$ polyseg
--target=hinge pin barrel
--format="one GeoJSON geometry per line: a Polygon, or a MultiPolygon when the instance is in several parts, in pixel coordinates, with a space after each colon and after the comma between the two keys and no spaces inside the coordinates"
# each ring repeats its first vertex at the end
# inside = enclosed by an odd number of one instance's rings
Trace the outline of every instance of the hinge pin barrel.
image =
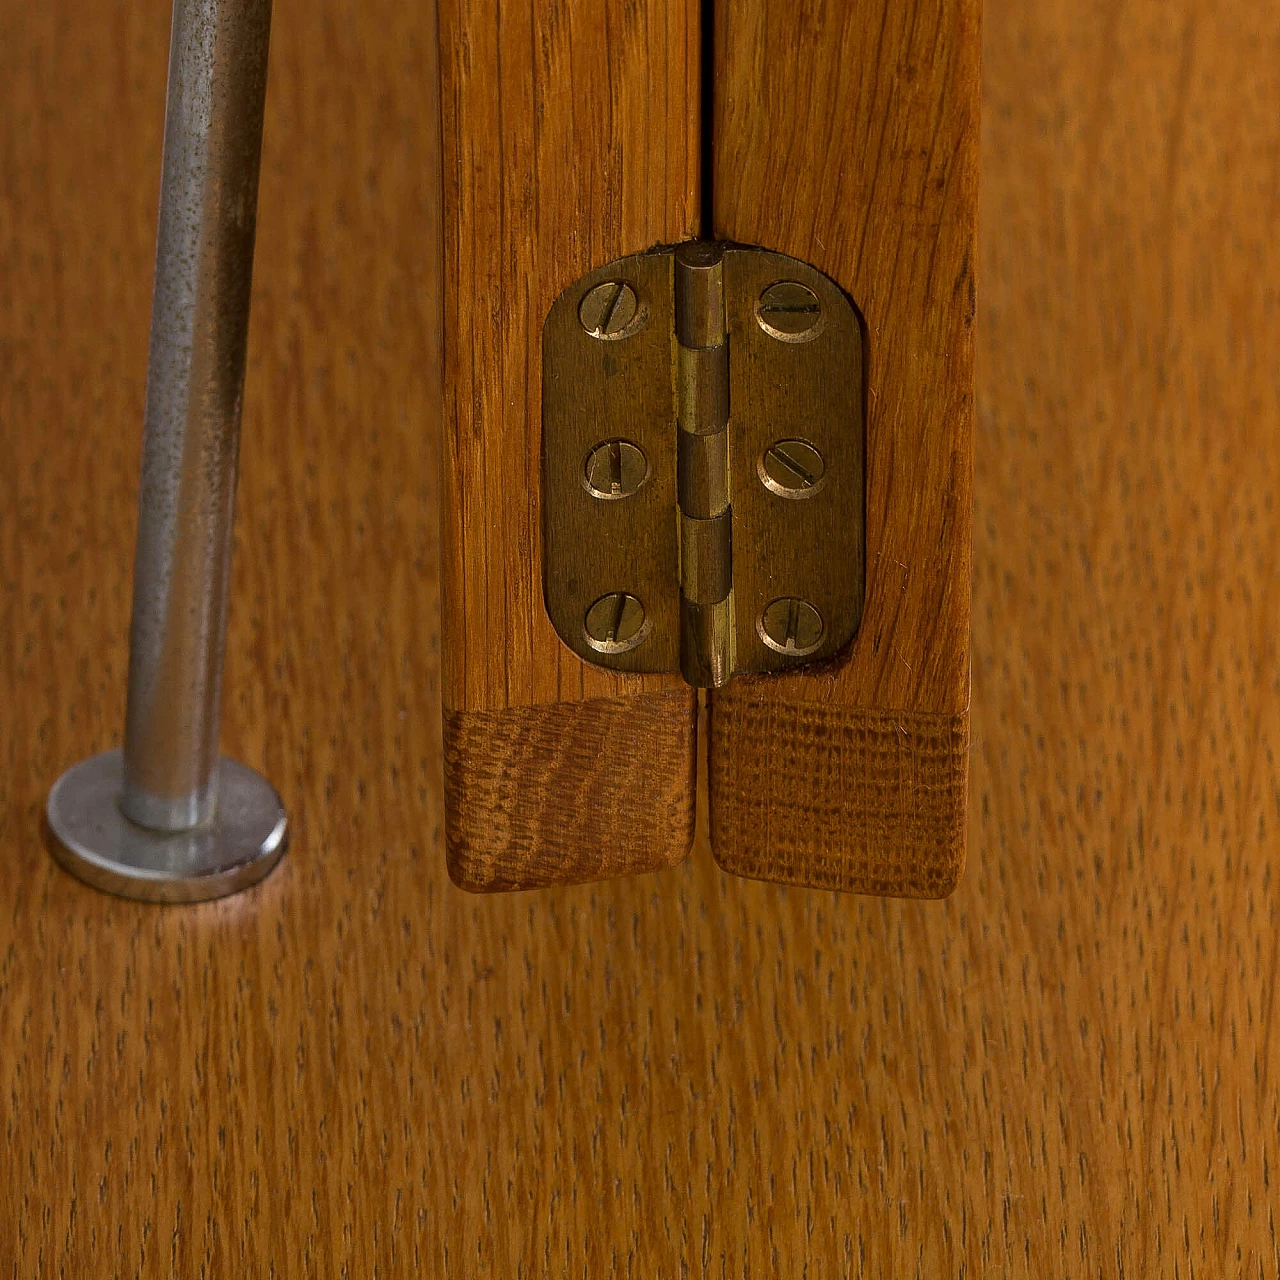
{"type": "Polygon", "coordinates": [[[720,687],[727,682],[734,666],[731,599],[732,563],[728,438],[729,404],[729,358],[724,295],[723,248],[714,244],[694,243],[680,246],[675,253],[675,324],[678,347],[678,444],[677,477],[680,509],[681,623],[680,660],[685,681],[700,687],[720,687]]]}

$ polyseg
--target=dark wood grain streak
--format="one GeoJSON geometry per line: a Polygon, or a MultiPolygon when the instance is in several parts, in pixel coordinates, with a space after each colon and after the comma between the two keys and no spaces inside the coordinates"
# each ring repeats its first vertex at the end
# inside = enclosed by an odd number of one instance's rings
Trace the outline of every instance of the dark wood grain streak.
{"type": "Polygon", "coordinates": [[[58,870],[40,845],[40,810],[60,769],[119,740],[169,0],[0,0],[0,1167],[0,1276],[639,1277],[807,1275],[809,1279],[1272,1277],[1280,1266],[1275,1207],[1280,1154],[1280,661],[1274,627],[1280,612],[1280,238],[1280,34],[1267,5],[986,0],[979,277],[969,867],[944,903],[840,896],[723,876],[702,839],[681,867],[587,886],[478,898],[454,890],[445,870],[440,730],[436,443],[440,413],[428,357],[434,323],[431,28],[421,6],[374,0],[343,9],[276,0],[230,628],[225,748],[268,773],[289,803],[295,840],[278,872],[243,898],[174,910],[101,897],[58,870]]]}
{"type": "Polygon", "coordinates": [[[711,771],[713,846],[726,870],[861,891],[947,892],[963,868],[968,758],[962,745],[949,753],[941,790],[928,772],[904,766],[895,720],[940,716],[948,744],[967,739],[970,688],[973,384],[979,80],[979,0],[862,0],[834,6],[819,0],[725,0],[716,7],[715,224],[718,235],[799,256],[827,273],[849,293],[865,319],[867,396],[866,461],[866,593],[860,630],[843,662],[711,695],[709,734],[713,757],[733,761],[733,768],[711,771]],[[859,741],[859,768],[833,767],[832,741],[859,741]],[[779,820],[764,822],[758,799],[757,779],[766,780],[779,820]],[[889,820],[885,789],[894,789],[897,820],[889,820]],[[741,714],[764,702],[769,714],[741,714]]]}

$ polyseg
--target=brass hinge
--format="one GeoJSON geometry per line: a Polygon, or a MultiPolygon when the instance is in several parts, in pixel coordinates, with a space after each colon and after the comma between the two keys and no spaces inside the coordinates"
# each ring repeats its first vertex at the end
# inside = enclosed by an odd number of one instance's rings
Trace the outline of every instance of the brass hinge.
{"type": "Polygon", "coordinates": [[[851,641],[861,617],[864,555],[864,433],[862,337],[854,307],[836,284],[807,263],[773,252],[724,244],[693,242],[617,260],[579,280],[556,299],[543,325],[543,584],[547,611],[560,638],[579,656],[613,669],[642,672],[680,671],[693,686],[720,687],[735,673],[776,671],[832,657],[851,641]]]}

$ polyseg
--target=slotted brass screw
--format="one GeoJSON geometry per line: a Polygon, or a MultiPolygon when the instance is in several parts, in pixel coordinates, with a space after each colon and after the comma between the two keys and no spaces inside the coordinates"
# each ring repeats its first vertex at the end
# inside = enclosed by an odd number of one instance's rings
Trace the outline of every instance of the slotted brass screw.
{"type": "Polygon", "coordinates": [[[591,647],[604,654],[620,654],[635,648],[645,639],[645,610],[639,599],[627,592],[611,592],[597,599],[586,612],[585,630],[591,647]]]}
{"type": "Polygon", "coordinates": [[[810,497],[821,485],[825,471],[824,459],[816,447],[803,440],[792,439],[775,442],[763,454],[758,465],[759,478],[771,491],[784,497],[796,499],[810,497]]]}
{"type": "Polygon", "coordinates": [[[585,466],[584,477],[587,489],[595,497],[608,500],[623,498],[634,494],[644,482],[648,473],[647,459],[640,447],[625,439],[617,439],[599,443],[590,451],[585,466]]]}
{"type": "Polygon", "coordinates": [[[756,305],[756,317],[762,329],[772,337],[784,342],[804,342],[816,337],[822,314],[819,299],[813,291],[799,281],[777,281],[764,290],[756,305]]]}
{"type": "Polygon", "coordinates": [[[777,652],[794,657],[803,657],[813,652],[820,646],[824,630],[823,620],[817,609],[810,602],[794,597],[784,597],[775,600],[768,605],[761,616],[759,626],[761,637],[766,645],[777,652]]]}
{"type": "Polygon", "coordinates": [[[628,336],[638,328],[643,319],[639,311],[639,302],[633,287],[624,281],[610,281],[598,285],[591,289],[583,299],[579,308],[580,323],[590,336],[603,340],[617,340],[628,336]]]}

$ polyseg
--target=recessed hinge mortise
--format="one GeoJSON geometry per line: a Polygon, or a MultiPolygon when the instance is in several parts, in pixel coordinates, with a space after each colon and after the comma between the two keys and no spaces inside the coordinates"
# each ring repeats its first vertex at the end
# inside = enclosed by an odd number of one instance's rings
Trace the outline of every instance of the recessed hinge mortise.
{"type": "Polygon", "coordinates": [[[692,686],[720,687],[736,672],[781,670],[834,655],[850,641],[860,620],[863,582],[863,429],[861,332],[852,306],[834,282],[798,259],[738,246],[693,242],[613,262],[568,288],[553,305],[543,328],[543,583],[547,611],[561,639],[582,658],[623,671],[679,671],[692,686]]]}

